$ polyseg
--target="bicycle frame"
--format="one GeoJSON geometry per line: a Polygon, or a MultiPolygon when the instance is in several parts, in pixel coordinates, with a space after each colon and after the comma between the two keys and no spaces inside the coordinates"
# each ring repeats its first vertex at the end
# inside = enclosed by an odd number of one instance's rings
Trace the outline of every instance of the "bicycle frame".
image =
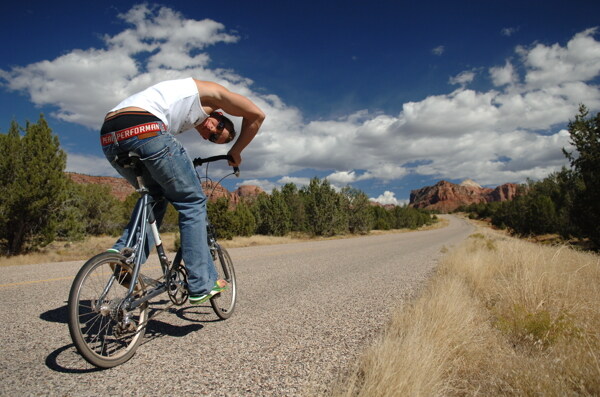
{"type": "MultiPolygon", "coordinates": [[[[130,156],[126,158],[122,158],[125,167],[131,167],[134,169],[139,187],[136,191],[141,194],[136,205],[136,210],[130,230],[132,231],[128,237],[124,250],[124,254],[127,258],[126,263],[133,265],[133,271],[129,288],[126,297],[123,301],[125,311],[131,311],[153,298],[167,291],[169,284],[169,277],[170,263],[164,250],[152,208],[153,200],[143,182],[140,159],[134,156],[130,156]],[[148,227],[153,235],[155,245],[165,280],[165,282],[160,283],[146,293],[143,297],[133,300],[135,288],[138,283],[141,271],[143,254],[142,256],[139,251],[143,249],[147,239],[148,227]]],[[[115,279],[113,274],[104,291],[108,291],[115,279]]],[[[102,292],[101,299],[105,294],[107,292],[102,292]]]]}
{"type": "MultiPolygon", "coordinates": [[[[169,287],[169,272],[171,265],[164,250],[152,208],[153,200],[144,184],[142,176],[142,165],[139,156],[132,153],[119,156],[118,161],[124,167],[133,168],[136,176],[138,187],[137,192],[141,194],[136,205],[136,210],[130,230],[132,231],[129,235],[122,253],[127,257],[126,262],[134,267],[129,288],[126,297],[122,303],[122,308],[127,311],[133,310],[153,298],[167,291],[169,287]],[[165,281],[156,285],[153,289],[149,290],[140,299],[133,299],[136,286],[141,273],[142,257],[140,250],[144,249],[147,237],[148,227],[152,233],[165,281]]],[[[193,163],[195,167],[211,161],[229,159],[225,154],[204,159],[196,158],[193,163]]],[[[209,239],[209,250],[218,244],[207,219],[209,239]]],[[[113,274],[100,297],[103,298],[116,278],[113,274]]],[[[234,166],[234,174],[239,177],[239,168],[234,166]]]]}

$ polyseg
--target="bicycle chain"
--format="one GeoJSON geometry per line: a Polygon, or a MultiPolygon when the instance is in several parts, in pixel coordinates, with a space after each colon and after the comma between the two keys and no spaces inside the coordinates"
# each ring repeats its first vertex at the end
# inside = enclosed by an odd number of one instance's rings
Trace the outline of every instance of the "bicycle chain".
{"type": "MultiPolygon", "coordinates": [[[[148,322],[167,311],[168,311],[174,306],[182,306],[187,300],[187,296],[179,303],[174,302],[170,291],[167,291],[167,295],[168,295],[170,299],[170,303],[165,307],[161,309],[156,309],[156,313],[151,316],[149,316],[147,320],[143,323],[138,326],[138,331],[135,332],[138,333],[141,328],[147,326],[148,322]]],[[[185,281],[187,282],[187,274],[185,274],[185,267],[180,267],[182,268],[175,271],[182,272],[184,276],[185,281]]],[[[155,281],[159,281],[165,277],[163,276],[155,281]]]]}

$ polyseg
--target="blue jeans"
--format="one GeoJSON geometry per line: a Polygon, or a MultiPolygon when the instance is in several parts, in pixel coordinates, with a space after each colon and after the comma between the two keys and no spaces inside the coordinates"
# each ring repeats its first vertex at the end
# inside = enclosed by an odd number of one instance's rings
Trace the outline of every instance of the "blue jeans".
{"type": "MultiPolygon", "coordinates": [[[[169,132],[161,131],[157,136],[140,140],[136,136],[103,147],[104,154],[115,169],[134,186],[138,186],[133,170],[120,167],[115,161],[115,156],[119,153],[132,151],[139,154],[145,167],[143,179],[151,195],[156,201],[154,211],[159,226],[165,213],[167,203],[161,197],[168,199],[179,213],[179,225],[181,240],[182,257],[188,271],[188,289],[191,295],[207,294],[212,288],[218,276],[207,244],[206,198],[191,160],[182,145],[169,132]]],[[[131,232],[131,220],[123,234],[113,247],[119,251],[124,247],[128,237],[131,232]]],[[[143,263],[147,259],[150,245],[145,248],[143,263]]],[[[149,243],[154,242],[150,231],[149,231],[149,243]]]]}

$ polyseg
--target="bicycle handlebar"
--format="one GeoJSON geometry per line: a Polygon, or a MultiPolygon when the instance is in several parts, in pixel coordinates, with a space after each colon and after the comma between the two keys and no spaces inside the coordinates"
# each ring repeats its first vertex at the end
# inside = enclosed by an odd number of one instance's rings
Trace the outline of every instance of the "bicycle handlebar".
{"type": "MultiPolygon", "coordinates": [[[[205,159],[199,157],[194,159],[193,162],[194,167],[197,167],[202,165],[205,163],[213,162],[221,160],[232,160],[234,159],[230,156],[226,155],[219,155],[210,157],[206,158],[203,158],[205,159]]],[[[233,168],[234,173],[238,178],[240,174],[240,172],[239,167],[235,166],[233,168]]]]}

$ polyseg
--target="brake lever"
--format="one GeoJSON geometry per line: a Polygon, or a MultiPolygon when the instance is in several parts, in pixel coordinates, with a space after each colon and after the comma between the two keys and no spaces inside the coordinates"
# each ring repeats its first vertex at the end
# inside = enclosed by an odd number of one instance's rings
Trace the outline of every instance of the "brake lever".
{"type": "MultiPolygon", "coordinates": [[[[233,166],[233,170],[236,177],[239,177],[240,175],[240,170],[238,166],[233,166]]],[[[233,160],[233,156],[229,155],[227,155],[227,159],[232,162],[233,160]]]]}

